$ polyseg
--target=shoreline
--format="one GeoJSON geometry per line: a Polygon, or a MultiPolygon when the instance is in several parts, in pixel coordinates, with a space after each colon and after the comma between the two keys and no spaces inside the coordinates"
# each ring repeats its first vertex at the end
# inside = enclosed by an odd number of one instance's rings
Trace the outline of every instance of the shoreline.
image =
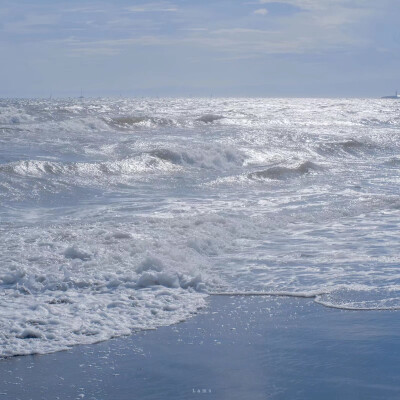
{"type": "Polygon", "coordinates": [[[400,397],[400,347],[400,321],[394,317],[397,311],[367,311],[341,310],[324,307],[307,298],[252,296],[227,296],[211,296],[207,299],[208,307],[184,322],[152,330],[136,332],[129,336],[121,337],[90,345],[79,345],[65,351],[42,355],[20,356],[0,360],[0,399],[101,399],[184,399],[202,397],[209,399],[334,399],[344,398],[377,399],[396,399],[400,397]]]}

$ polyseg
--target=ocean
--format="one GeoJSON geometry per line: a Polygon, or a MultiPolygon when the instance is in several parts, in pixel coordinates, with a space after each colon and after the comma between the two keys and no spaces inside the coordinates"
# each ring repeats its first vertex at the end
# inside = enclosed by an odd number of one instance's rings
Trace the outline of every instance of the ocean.
{"type": "Polygon", "coordinates": [[[77,344],[90,344],[144,329],[151,329],[185,320],[205,307],[207,296],[215,294],[250,294],[309,297],[321,306],[355,310],[381,310],[400,309],[400,243],[398,236],[400,225],[400,102],[395,100],[350,99],[161,98],[156,99],[102,99],[22,100],[0,99],[0,356],[46,353],[62,350],[77,344]]]}

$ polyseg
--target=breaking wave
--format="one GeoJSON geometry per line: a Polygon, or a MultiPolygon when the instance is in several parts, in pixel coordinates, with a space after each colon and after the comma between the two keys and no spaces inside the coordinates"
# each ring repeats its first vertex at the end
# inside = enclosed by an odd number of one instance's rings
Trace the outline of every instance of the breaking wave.
{"type": "Polygon", "coordinates": [[[170,171],[174,166],[168,165],[157,159],[151,158],[137,157],[139,158],[128,159],[110,162],[90,163],[63,163],[47,161],[33,160],[27,160],[14,163],[0,165],[0,173],[13,174],[23,176],[38,177],[47,175],[70,176],[93,177],[98,177],[110,175],[132,175],[138,173],[153,171],[170,171]]]}
{"type": "Polygon", "coordinates": [[[206,123],[212,123],[212,122],[220,120],[225,118],[225,117],[221,115],[210,114],[206,114],[196,119],[198,121],[206,123]]]}
{"type": "Polygon", "coordinates": [[[270,179],[281,180],[295,177],[307,174],[311,172],[319,171],[323,168],[311,161],[307,161],[302,163],[298,166],[293,168],[281,166],[274,166],[264,170],[252,172],[247,175],[250,179],[262,180],[263,179],[270,179]]]}
{"type": "Polygon", "coordinates": [[[231,166],[242,166],[244,157],[240,152],[227,148],[210,147],[192,151],[176,149],[159,148],[145,152],[133,158],[128,158],[121,160],[102,162],[81,162],[65,163],[43,160],[26,160],[10,163],[0,164],[0,173],[34,177],[39,177],[47,175],[63,176],[64,175],[93,177],[97,177],[105,175],[129,175],[154,171],[174,171],[178,170],[183,166],[189,167],[221,169],[227,168],[231,166]]]}
{"type": "Polygon", "coordinates": [[[193,166],[203,168],[224,169],[233,166],[242,166],[245,158],[242,152],[228,146],[214,146],[206,147],[202,146],[197,148],[198,149],[193,148],[189,150],[183,149],[176,149],[160,148],[152,150],[148,153],[152,156],[158,159],[180,165],[193,166]]]}
{"type": "Polygon", "coordinates": [[[318,148],[317,151],[319,154],[331,156],[339,155],[340,154],[353,156],[364,152],[368,152],[377,149],[377,145],[370,142],[362,141],[354,139],[347,139],[349,140],[341,141],[329,142],[321,143],[318,148]]]}
{"type": "Polygon", "coordinates": [[[173,119],[147,116],[119,116],[117,117],[109,117],[104,119],[105,121],[110,127],[120,129],[129,129],[135,127],[145,127],[149,128],[154,127],[161,127],[178,126],[180,125],[178,121],[173,119]]]}

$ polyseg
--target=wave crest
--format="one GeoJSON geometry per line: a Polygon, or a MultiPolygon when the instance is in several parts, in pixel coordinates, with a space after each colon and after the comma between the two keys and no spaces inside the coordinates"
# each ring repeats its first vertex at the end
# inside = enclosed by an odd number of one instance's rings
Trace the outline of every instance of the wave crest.
{"type": "Polygon", "coordinates": [[[117,116],[119,117],[105,118],[104,120],[110,127],[118,129],[130,129],[136,127],[147,127],[149,128],[154,127],[175,126],[179,125],[177,121],[173,119],[168,118],[145,116],[117,116]]]}
{"type": "Polygon", "coordinates": [[[322,143],[317,150],[319,154],[326,155],[334,155],[338,153],[345,155],[356,155],[357,153],[361,153],[369,150],[373,150],[376,146],[375,144],[361,141],[351,138],[343,141],[334,142],[322,143]]]}
{"type": "Polygon", "coordinates": [[[224,118],[226,118],[225,117],[221,115],[210,114],[206,114],[196,119],[196,121],[198,121],[206,123],[211,123],[215,121],[220,120],[224,118]]]}
{"type": "Polygon", "coordinates": [[[228,147],[216,146],[211,147],[205,147],[194,149],[178,149],[158,148],[150,151],[149,154],[154,157],[160,160],[183,166],[190,166],[208,169],[223,169],[235,166],[242,166],[244,161],[244,157],[240,151],[228,147]]]}
{"type": "Polygon", "coordinates": [[[128,175],[143,172],[158,170],[170,170],[174,167],[169,163],[169,165],[161,160],[156,160],[153,158],[140,157],[136,158],[131,158],[109,162],[99,162],[87,163],[83,162],[71,163],[65,163],[37,160],[25,160],[7,164],[0,165],[0,173],[3,173],[22,176],[39,177],[46,175],[54,175],[63,176],[68,175],[88,177],[97,177],[105,175],[128,175]]]}
{"type": "Polygon", "coordinates": [[[271,167],[265,170],[257,171],[247,174],[248,178],[257,180],[264,179],[269,179],[280,180],[294,177],[299,176],[315,171],[319,171],[322,167],[310,161],[306,161],[298,166],[293,168],[281,166],[277,166],[271,167]]]}

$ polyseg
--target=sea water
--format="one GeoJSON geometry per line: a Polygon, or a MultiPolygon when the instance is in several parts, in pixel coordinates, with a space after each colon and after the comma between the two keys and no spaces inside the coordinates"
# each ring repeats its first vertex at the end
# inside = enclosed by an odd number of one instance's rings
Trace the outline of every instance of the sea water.
{"type": "Polygon", "coordinates": [[[214,293],[287,295],[312,298],[323,306],[360,310],[400,309],[400,242],[398,236],[400,224],[400,102],[393,100],[349,99],[315,99],[187,98],[183,99],[122,99],[0,100],[0,356],[53,352],[77,344],[96,342],[142,329],[151,329],[185,320],[204,306],[206,297],[214,293]]]}

